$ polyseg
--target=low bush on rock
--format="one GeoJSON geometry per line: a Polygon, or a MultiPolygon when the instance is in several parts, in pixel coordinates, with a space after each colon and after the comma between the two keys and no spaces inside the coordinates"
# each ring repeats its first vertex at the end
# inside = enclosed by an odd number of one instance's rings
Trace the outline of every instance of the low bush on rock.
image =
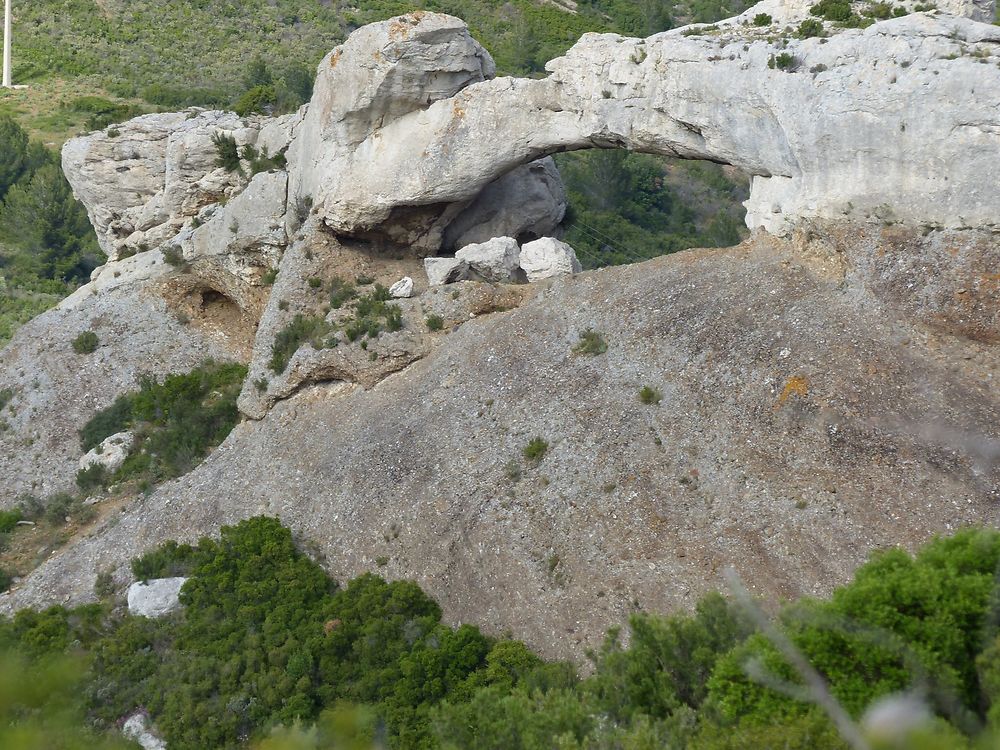
{"type": "Polygon", "coordinates": [[[547,441],[540,437],[534,437],[522,450],[522,454],[527,461],[531,463],[539,463],[548,451],[549,445],[547,441]]]}
{"type": "Polygon", "coordinates": [[[272,355],[269,365],[270,369],[277,374],[284,373],[292,357],[304,343],[311,341],[317,350],[323,347],[322,339],[332,328],[322,317],[296,314],[294,318],[278,333],[272,346],[272,355]]]}
{"type": "MultiPolygon", "coordinates": [[[[139,391],[118,397],[111,406],[94,415],[80,431],[81,447],[85,452],[93,449],[109,436],[132,429],[137,435],[136,444],[123,465],[113,476],[103,478],[103,483],[139,478],[155,482],[181,475],[201,461],[210,449],[222,442],[238,421],[236,400],[247,370],[242,364],[209,362],[187,373],[166,376],[161,382],[150,376],[142,376],[139,391]]],[[[96,485],[96,477],[84,477],[88,489],[96,485]]]]}
{"type": "Polygon", "coordinates": [[[580,336],[579,342],[574,346],[573,350],[574,354],[594,356],[607,352],[607,344],[602,334],[591,329],[586,329],[580,336]]]}
{"type": "Polygon", "coordinates": [[[81,333],[73,340],[72,345],[73,350],[78,354],[89,354],[95,352],[99,344],[99,340],[96,333],[88,330],[81,333]]]}

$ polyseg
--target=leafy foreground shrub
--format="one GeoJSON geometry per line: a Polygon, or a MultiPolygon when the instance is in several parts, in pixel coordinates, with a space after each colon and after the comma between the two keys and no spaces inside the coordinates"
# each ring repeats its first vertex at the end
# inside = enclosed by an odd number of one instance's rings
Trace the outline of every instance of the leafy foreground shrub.
{"type": "MultiPolygon", "coordinates": [[[[786,693],[811,694],[741,609],[716,593],[703,599],[692,616],[632,615],[627,648],[613,629],[595,654],[592,676],[580,681],[572,664],[544,662],[519,642],[490,640],[469,624],[454,629],[440,624],[441,610],[413,584],[364,575],[341,589],[296,549],[290,533],[275,520],[258,517],[224,529],[219,540],[202,539],[197,546],[168,544],[133,563],[138,578],[181,574],[191,576],[181,594],[185,609],[161,621],[112,614],[113,603],[18,613],[12,621],[0,620],[0,653],[15,652],[31,666],[72,652],[91,661],[87,678],[71,695],[86,701],[90,731],[105,729],[138,706],[147,707],[171,748],[235,748],[256,737],[267,750],[389,746],[394,748],[565,749],[842,750],[849,747],[824,713],[810,703],[788,698],[786,693]]],[[[906,715],[858,736],[870,749],[952,750],[995,747],[1000,710],[1000,646],[993,606],[1000,539],[997,531],[972,530],[932,542],[914,558],[898,550],[880,553],[828,601],[802,601],[783,610],[784,629],[855,722],[875,700],[907,689],[925,697],[938,718],[908,726],[906,715]]],[[[46,710],[4,715],[0,683],[0,730],[46,716],[46,710]]],[[[80,701],[70,697],[66,716],[81,725],[80,701]]]]}
{"type": "Polygon", "coordinates": [[[73,340],[72,345],[73,350],[78,354],[86,354],[93,353],[97,348],[99,344],[99,340],[95,332],[89,330],[81,333],[73,340]]]}
{"type": "Polygon", "coordinates": [[[188,373],[168,376],[159,382],[151,376],[141,377],[139,391],[118,397],[112,405],[93,416],[80,431],[82,450],[89,451],[111,435],[130,429],[136,432],[138,442],[122,467],[111,477],[86,476],[82,480],[91,488],[94,484],[140,477],[150,481],[157,481],[182,475],[203,459],[210,449],[222,442],[239,420],[235,403],[247,370],[242,364],[208,362],[188,373]]]}

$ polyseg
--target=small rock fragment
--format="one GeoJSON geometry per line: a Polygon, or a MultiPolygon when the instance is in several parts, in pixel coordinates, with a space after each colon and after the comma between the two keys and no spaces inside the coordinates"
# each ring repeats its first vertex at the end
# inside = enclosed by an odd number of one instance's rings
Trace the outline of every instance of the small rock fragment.
{"type": "Polygon", "coordinates": [[[413,278],[409,277],[404,277],[392,285],[389,290],[390,295],[394,298],[400,299],[405,298],[409,298],[413,296],[414,288],[413,278]]]}

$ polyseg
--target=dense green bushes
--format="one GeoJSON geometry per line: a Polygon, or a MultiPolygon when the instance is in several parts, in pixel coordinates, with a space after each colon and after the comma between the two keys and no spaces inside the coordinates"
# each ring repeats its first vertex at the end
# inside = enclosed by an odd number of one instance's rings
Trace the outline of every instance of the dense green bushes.
{"type": "Polygon", "coordinates": [[[82,473],[77,480],[82,488],[133,478],[153,482],[181,475],[189,470],[204,457],[211,448],[221,443],[239,420],[235,402],[247,371],[243,365],[208,362],[186,374],[169,375],[160,382],[149,376],[142,376],[138,392],[118,397],[110,406],[94,415],[80,431],[82,450],[89,451],[108,437],[128,429],[135,430],[138,442],[122,467],[112,478],[98,472],[82,473]]]}
{"type": "MultiPolygon", "coordinates": [[[[821,710],[768,687],[800,679],[739,607],[716,594],[703,599],[692,616],[632,615],[627,647],[613,630],[593,659],[593,675],[581,681],[570,664],[544,662],[518,642],[488,639],[472,626],[444,627],[439,607],[410,582],[389,583],[368,574],[340,588],[296,549],[291,534],[273,519],[255,518],[223,530],[219,540],[202,539],[196,546],[167,544],[133,563],[137,578],[190,575],[181,595],[185,609],[161,621],[110,614],[110,604],[20,613],[11,621],[0,620],[0,650],[13,649],[31,659],[82,651],[93,663],[82,689],[94,730],[109,727],[139,705],[148,708],[172,748],[227,748],[270,733],[278,724],[309,723],[325,714],[320,734],[283,730],[265,747],[330,748],[315,738],[336,735],[348,725],[363,738],[386,737],[393,748],[465,748],[511,750],[623,748],[844,750],[848,746],[821,710]]],[[[994,731],[1000,718],[1000,642],[994,610],[1000,532],[972,530],[930,543],[915,559],[895,549],[878,555],[828,601],[802,601],[786,608],[780,618],[785,630],[855,720],[879,697],[915,690],[944,721],[916,726],[919,736],[871,747],[941,750],[965,749],[984,722],[994,731]]],[[[989,748],[990,734],[979,734],[980,747],[989,748]]]]}
{"type": "Polygon", "coordinates": [[[18,327],[56,302],[79,283],[87,279],[102,257],[94,234],[82,205],[73,198],[71,190],[59,167],[56,155],[40,144],[30,142],[24,130],[9,116],[0,114],[0,346],[4,345],[18,327]]]}
{"type": "Polygon", "coordinates": [[[567,188],[569,204],[566,220],[566,241],[573,245],[586,269],[639,261],[690,247],[711,247],[731,245],[740,242],[744,230],[739,201],[746,197],[747,185],[729,178],[717,165],[697,162],[679,163],[652,156],[611,150],[559,154],[556,159],[567,188]]]}

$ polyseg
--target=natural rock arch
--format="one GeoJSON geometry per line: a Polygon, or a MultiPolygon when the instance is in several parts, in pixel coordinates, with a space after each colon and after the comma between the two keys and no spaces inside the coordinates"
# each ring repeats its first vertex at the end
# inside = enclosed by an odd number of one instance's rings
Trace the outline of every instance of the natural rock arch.
{"type": "Polygon", "coordinates": [[[997,27],[935,13],[920,13],[820,39],[770,41],[771,36],[733,19],[707,34],[676,30],[641,40],[610,34],[587,34],[564,56],[549,63],[547,79],[489,78],[485,54],[459,20],[435,14],[415,14],[372,26],[333,51],[320,65],[316,93],[290,151],[292,196],[309,196],[328,227],[346,236],[389,229],[402,212],[412,228],[418,209],[424,208],[426,226],[442,222],[442,208],[472,200],[487,184],[516,167],[557,151],[594,147],[624,147],[637,151],[732,164],[753,176],[746,224],[781,234],[800,219],[877,219],[884,222],[947,228],[998,227],[1000,186],[980,179],[1000,158],[1000,119],[993,104],[1000,95],[1000,80],[994,63],[1000,53],[997,27]],[[366,92],[345,102],[341,91],[366,92]],[[427,92],[423,99],[411,95],[413,88],[427,92]],[[451,86],[440,86],[444,70],[451,86]]]}

